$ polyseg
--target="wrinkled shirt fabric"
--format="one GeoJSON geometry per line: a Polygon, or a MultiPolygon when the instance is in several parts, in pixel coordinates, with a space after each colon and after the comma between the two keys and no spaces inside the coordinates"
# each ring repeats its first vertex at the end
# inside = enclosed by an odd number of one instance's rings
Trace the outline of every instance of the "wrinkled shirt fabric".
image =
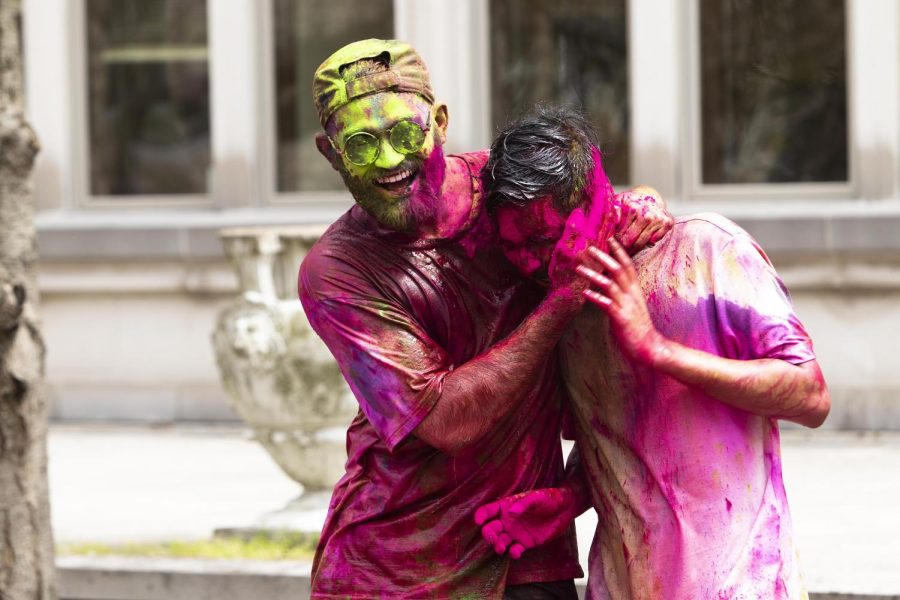
{"type": "MultiPolygon", "coordinates": [[[[784,488],[778,426],[775,419],[753,415],[719,401],[664,374],[627,360],[613,342],[607,317],[593,305],[580,314],[559,345],[564,380],[571,396],[578,443],[599,521],[589,560],[588,599],[681,600],[805,599],[798,570],[790,514],[784,488]]],[[[735,224],[718,215],[704,214],[678,219],[672,231],[662,241],[636,255],[634,261],[653,322],[663,335],[683,345],[739,361],[772,358],[799,364],[815,359],[810,338],[795,314],[786,289],[759,245],[735,224]]]]}
{"type": "Polygon", "coordinates": [[[532,392],[484,438],[455,457],[443,453],[410,435],[440,398],[445,376],[508,336],[544,295],[538,287],[522,280],[502,255],[491,220],[482,206],[477,176],[488,155],[484,152],[447,158],[466,161],[471,178],[466,188],[441,192],[471,194],[474,200],[468,224],[457,238],[433,242],[407,239],[379,228],[361,207],[354,207],[333,224],[305,257],[300,270],[300,297],[311,325],[331,350],[361,408],[348,430],[346,472],[335,487],[312,570],[312,598],[501,598],[506,585],[581,577],[574,532],[528,553],[517,562],[496,554],[483,540],[473,517],[478,506],[511,494],[557,484],[564,474],[559,436],[563,403],[558,364],[554,353],[542,367],[532,392]]]}

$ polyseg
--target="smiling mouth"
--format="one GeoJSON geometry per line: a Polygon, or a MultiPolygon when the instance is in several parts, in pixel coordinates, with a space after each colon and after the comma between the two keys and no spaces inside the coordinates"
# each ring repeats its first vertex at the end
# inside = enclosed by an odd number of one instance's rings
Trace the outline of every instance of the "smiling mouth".
{"type": "Polygon", "coordinates": [[[374,182],[379,187],[391,193],[405,193],[409,191],[418,173],[418,168],[405,168],[405,169],[391,173],[382,177],[375,178],[374,182]]]}

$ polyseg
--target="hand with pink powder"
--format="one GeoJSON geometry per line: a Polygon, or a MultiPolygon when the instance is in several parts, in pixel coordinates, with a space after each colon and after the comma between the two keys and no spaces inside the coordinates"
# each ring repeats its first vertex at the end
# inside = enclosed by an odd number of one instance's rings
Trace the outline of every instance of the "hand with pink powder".
{"type": "Polygon", "coordinates": [[[615,239],[625,248],[629,255],[634,255],[645,247],[654,245],[668,233],[674,225],[674,217],[668,212],[666,204],[659,192],[649,186],[639,185],[616,196],[614,204],[620,211],[619,221],[615,235],[615,239]]]}
{"type": "Polygon", "coordinates": [[[612,235],[618,215],[613,207],[614,193],[611,185],[602,168],[602,158],[598,149],[594,148],[592,152],[594,169],[590,176],[590,184],[585,193],[588,197],[587,203],[571,212],[566,221],[562,235],[554,248],[548,271],[552,287],[558,290],[571,290],[580,297],[586,288],[585,282],[576,275],[576,268],[591,245],[612,235]]]}
{"type": "Polygon", "coordinates": [[[731,406],[757,415],[791,420],[807,427],[820,427],[830,409],[830,396],[817,360],[811,360],[796,365],[784,360],[769,358],[749,360],[735,360],[685,346],[663,336],[654,326],[633,264],[621,244],[610,239],[611,255],[593,246],[585,253],[586,259],[576,270],[597,288],[584,290],[585,297],[609,315],[612,332],[622,349],[635,360],[648,365],[731,406]]]}
{"type": "Polygon", "coordinates": [[[591,245],[606,249],[606,240],[613,236],[633,255],[642,249],[659,241],[674,226],[674,219],[668,212],[665,202],[655,189],[642,185],[616,195],[602,168],[602,157],[598,149],[594,148],[592,154],[595,167],[590,176],[590,183],[585,193],[588,197],[586,204],[572,211],[568,217],[561,237],[555,247],[549,268],[549,276],[554,288],[572,290],[580,296],[587,286],[575,275],[576,267],[585,260],[585,254],[591,245]]]}
{"type": "Polygon", "coordinates": [[[552,293],[561,294],[567,294],[572,297],[574,302],[580,306],[584,299],[584,292],[588,287],[587,283],[583,278],[578,276],[576,271],[577,267],[584,259],[582,255],[590,246],[583,232],[590,218],[583,209],[577,208],[572,212],[567,220],[562,238],[557,243],[553,252],[548,270],[552,293]]]}
{"type": "Polygon", "coordinates": [[[612,256],[593,246],[586,252],[585,261],[577,267],[577,272],[585,277],[587,281],[598,287],[600,291],[587,289],[584,293],[586,298],[604,310],[610,317],[612,330],[618,342],[627,355],[643,363],[652,364],[656,352],[662,345],[663,337],[656,329],[650,316],[639,282],[637,273],[627,253],[621,244],[614,239],[609,239],[609,245],[612,256]]]}
{"type": "Polygon", "coordinates": [[[508,550],[511,557],[516,560],[527,550],[563,535],[572,523],[579,512],[579,503],[575,493],[568,488],[546,488],[510,496],[480,507],[475,513],[475,521],[482,529],[482,535],[498,554],[503,554],[508,550]]]}

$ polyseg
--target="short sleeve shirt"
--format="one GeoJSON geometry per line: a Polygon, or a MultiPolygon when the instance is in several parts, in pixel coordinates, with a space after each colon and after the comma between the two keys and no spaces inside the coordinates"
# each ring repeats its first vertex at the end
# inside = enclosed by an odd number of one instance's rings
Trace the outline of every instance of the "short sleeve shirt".
{"type": "Polygon", "coordinates": [[[444,454],[411,435],[441,397],[444,378],[454,369],[479,355],[510,334],[543,297],[539,289],[521,279],[501,254],[490,218],[481,207],[477,175],[487,153],[447,158],[466,161],[472,181],[473,209],[469,224],[456,239],[419,243],[382,231],[356,206],[330,227],[305,258],[300,270],[300,296],[311,325],[331,350],[361,407],[348,432],[346,473],[336,485],[313,567],[313,598],[501,598],[505,585],[580,577],[574,532],[514,561],[497,555],[482,539],[473,517],[478,505],[526,490],[556,485],[562,477],[563,467],[559,438],[562,415],[562,395],[555,353],[541,366],[537,384],[509,415],[481,440],[455,457],[444,454]]]}
{"type": "MultiPolygon", "coordinates": [[[[560,344],[560,358],[576,421],[577,437],[600,523],[590,555],[589,599],[736,598],[798,599],[803,597],[792,538],[792,525],[782,480],[779,434],[776,421],[733,408],[666,375],[628,361],[615,346],[605,314],[591,306],[581,313],[560,344]]],[[[638,254],[634,261],[653,322],[661,334],[684,345],[727,358],[745,360],[772,358],[798,364],[815,359],[809,336],[794,313],[788,293],[760,246],[737,225],[718,215],[704,214],[678,219],[672,231],[659,244],[638,254]]]]}

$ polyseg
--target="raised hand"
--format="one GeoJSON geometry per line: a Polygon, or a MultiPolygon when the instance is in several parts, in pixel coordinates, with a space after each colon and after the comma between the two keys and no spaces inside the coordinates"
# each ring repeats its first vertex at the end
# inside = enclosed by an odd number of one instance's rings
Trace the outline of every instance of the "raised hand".
{"type": "Polygon", "coordinates": [[[590,177],[590,186],[583,192],[588,196],[586,204],[572,211],[567,219],[563,234],[555,247],[549,267],[549,274],[552,286],[556,289],[571,289],[579,298],[587,285],[575,275],[576,267],[582,262],[584,254],[590,246],[601,243],[612,235],[618,216],[612,187],[602,168],[602,158],[598,149],[594,148],[592,152],[594,167],[590,177]]]}
{"type": "Polygon", "coordinates": [[[668,213],[666,204],[659,192],[648,186],[639,185],[616,196],[616,204],[621,212],[618,226],[615,237],[631,256],[648,246],[655,244],[674,226],[674,218],[668,213]]]}
{"type": "Polygon", "coordinates": [[[559,488],[545,488],[507,497],[480,507],[475,514],[475,521],[482,529],[482,534],[486,542],[490,544],[498,554],[502,554],[508,550],[511,557],[517,560],[527,550],[563,535],[577,514],[577,502],[570,490],[559,488]]]}
{"type": "Polygon", "coordinates": [[[577,271],[587,279],[597,289],[587,289],[583,292],[586,298],[598,306],[609,315],[613,332],[618,342],[628,355],[641,362],[652,364],[657,354],[663,346],[664,338],[656,329],[649,314],[634,266],[622,245],[613,239],[609,239],[612,256],[595,247],[588,248],[586,259],[577,267],[577,271]]]}

